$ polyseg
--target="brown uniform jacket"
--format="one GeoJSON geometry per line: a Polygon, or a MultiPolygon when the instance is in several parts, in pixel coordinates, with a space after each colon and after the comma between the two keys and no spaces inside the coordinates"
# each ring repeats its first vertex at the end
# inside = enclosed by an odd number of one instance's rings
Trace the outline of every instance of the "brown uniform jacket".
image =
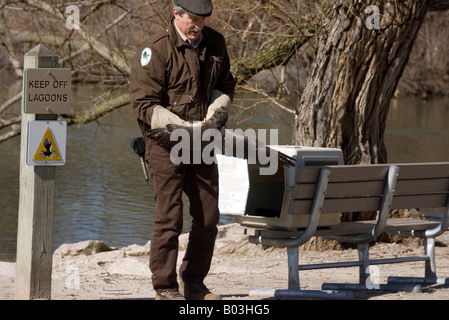
{"type": "Polygon", "coordinates": [[[143,130],[149,129],[151,121],[152,112],[155,105],[163,106],[184,120],[191,121],[200,121],[204,119],[213,89],[217,89],[233,98],[235,81],[230,71],[230,63],[224,38],[221,34],[209,27],[203,27],[203,39],[196,50],[179,36],[173,24],[173,19],[167,30],[157,34],[140,46],[135,57],[132,61],[129,88],[130,101],[133,109],[139,119],[145,124],[143,130]],[[142,57],[144,50],[146,54],[142,57]]]}

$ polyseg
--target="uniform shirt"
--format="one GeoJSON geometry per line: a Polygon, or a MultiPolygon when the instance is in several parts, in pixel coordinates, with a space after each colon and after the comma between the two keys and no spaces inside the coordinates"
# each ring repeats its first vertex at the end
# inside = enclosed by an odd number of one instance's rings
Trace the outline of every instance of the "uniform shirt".
{"type": "Polygon", "coordinates": [[[152,109],[157,105],[163,106],[184,120],[191,121],[200,121],[204,119],[213,89],[217,89],[233,98],[235,81],[230,71],[230,64],[225,42],[221,34],[209,27],[205,26],[202,31],[202,41],[194,48],[187,42],[183,40],[177,31],[173,21],[166,30],[157,34],[142,44],[132,62],[129,87],[130,101],[133,109],[141,121],[149,128],[151,121],[152,109]]]}

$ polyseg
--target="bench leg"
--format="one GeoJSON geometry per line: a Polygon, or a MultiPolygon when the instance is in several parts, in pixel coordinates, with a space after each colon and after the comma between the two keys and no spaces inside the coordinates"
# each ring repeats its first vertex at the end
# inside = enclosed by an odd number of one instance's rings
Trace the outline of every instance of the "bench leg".
{"type": "Polygon", "coordinates": [[[296,245],[292,247],[287,247],[288,267],[288,290],[266,289],[256,289],[250,290],[249,295],[252,296],[256,296],[276,298],[296,298],[319,299],[347,299],[352,298],[353,294],[349,291],[323,290],[300,290],[299,273],[299,249],[296,245]]]}
{"type": "Polygon", "coordinates": [[[288,265],[288,289],[291,290],[299,290],[300,288],[299,276],[298,263],[299,255],[299,251],[298,247],[287,247],[288,265]]]}
{"type": "Polygon", "coordinates": [[[374,290],[399,291],[419,292],[422,286],[411,284],[392,284],[390,283],[386,284],[372,283],[370,268],[370,264],[376,264],[380,261],[377,260],[369,261],[369,242],[358,242],[357,245],[359,260],[353,263],[345,265],[341,263],[335,267],[354,266],[358,265],[359,269],[359,283],[322,283],[322,290],[374,290]]]}
{"type": "Polygon", "coordinates": [[[359,260],[363,263],[359,266],[359,285],[363,285],[367,284],[367,281],[370,281],[369,259],[369,243],[367,242],[362,242],[357,244],[359,260]]]}
{"type": "Polygon", "coordinates": [[[425,264],[425,272],[424,277],[396,277],[392,276],[388,278],[388,283],[397,284],[402,284],[407,283],[411,284],[428,285],[432,285],[436,284],[441,285],[449,285],[449,278],[438,278],[437,276],[435,258],[435,237],[429,238],[424,238],[424,242],[425,264]]]}
{"type": "Polygon", "coordinates": [[[432,279],[436,279],[437,277],[436,271],[435,256],[435,238],[425,238],[424,241],[424,245],[425,255],[429,257],[429,258],[430,259],[425,261],[425,278],[432,279]]]}

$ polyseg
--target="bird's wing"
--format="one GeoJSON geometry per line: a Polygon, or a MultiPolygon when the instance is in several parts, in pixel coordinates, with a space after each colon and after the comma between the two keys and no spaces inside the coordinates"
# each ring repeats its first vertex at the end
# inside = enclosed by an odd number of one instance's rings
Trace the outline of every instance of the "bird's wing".
{"type": "Polygon", "coordinates": [[[224,131],[224,142],[223,146],[225,155],[251,160],[255,163],[259,163],[272,160],[276,158],[279,164],[289,167],[295,167],[295,159],[281,152],[271,148],[261,141],[254,137],[234,133],[232,130],[226,129],[224,131]]]}
{"type": "MultiPolygon", "coordinates": [[[[290,167],[295,167],[295,159],[281,152],[271,148],[261,141],[254,137],[237,134],[232,130],[222,127],[220,131],[222,138],[221,149],[221,153],[230,156],[252,160],[256,163],[261,163],[277,159],[278,164],[290,167]]],[[[187,136],[191,139],[201,139],[204,132],[209,128],[206,121],[201,127],[200,130],[196,130],[191,126],[174,125],[174,124],[167,125],[168,131],[173,132],[178,129],[185,130],[187,136]]],[[[170,149],[181,140],[171,142],[168,138],[163,141],[164,146],[168,149],[170,149]]],[[[148,137],[156,138],[164,129],[154,129],[148,137]]],[[[208,141],[202,141],[199,145],[203,148],[210,143],[208,141]]],[[[191,140],[190,147],[195,146],[191,140]]]]}

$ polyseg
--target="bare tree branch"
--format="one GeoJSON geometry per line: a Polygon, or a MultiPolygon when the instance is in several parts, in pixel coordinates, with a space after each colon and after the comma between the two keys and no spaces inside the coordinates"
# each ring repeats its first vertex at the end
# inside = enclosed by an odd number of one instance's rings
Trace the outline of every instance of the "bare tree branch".
{"type": "MultiPolygon", "coordinates": [[[[22,96],[22,92],[20,92],[14,96],[13,97],[9,99],[1,105],[0,106],[0,114],[2,113],[11,106],[15,103],[20,100],[22,96]]],[[[0,120],[1,122],[1,117],[0,120]]]]}
{"type": "Polygon", "coordinates": [[[68,119],[68,125],[75,124],[79,125],[88,123],[96,120],[100,118],[106,114],[124,106],[129,105],[130,101],[129,100],[129,96],[127,93],[119,96],[106,101],[101,104],[90,110],[86,110],[79,114],[75,117],[71,119],[68,119]]]}
{"type": "Polygon", "coordinates": [[[431,4],[429,10],[432,11],[444,11],[449,10],[449,0],[434,0],[431,4]]]}
{"type": "Polygon", "coordinates": [[[11,129],[11,130],[2,134],[0,134],[0,143],[17,136],[20,135],[21,127],[19,124],[14,124],[11,129]]]}
{"type": "MultiPolygon", "coordinates": [[[[111,48],[105,45],[95,36],[82,24],[80,24],[80,28],[76,30],[82,37],[85,40],[89,43],[90,47],[94,50],[101,56],[105,59],[111,62],[121,73],[126,74],[130,74],[130,67],[127,61],[119,54],[111,48]]],[[[32,0],[25,0],[25,2],[48,13],[61,20],[61,21],[65,21],[65,18],[63,14],[55,8],[44,1],[32,0]]]]}
{"type": "Polygon", "coordinates": [[[0,117],[0,129],[1,129],[8,126],[12,126],[12,125],[20,123],[21,119],[21,117],[19,116],[17,116],[13,118],[8,120],[2,119],[0,117]]]}
{"type": "Polygon", "coordinates": [[[261,95],[266,99],[271,102],[280,109],[285,111],[293,115],[296,114],[294,113],[296,112],[291,109],[286,107],[280,103],[279,103],[277,99],[274,98],[265,92],[263,92],[254,88],[255,87],[247,86],[243,85],[243,88],[250,92],[252,92],[261,95]]]}
{"type": "Polygon", "coordinates": [[[242,84],[253,77],[254,75],[263,70],[270,69],[283,64],[293,56],[297,52],[295,51],[310,39],[307,37],[302,37],[298,38],[294,36],[282,38],[266,50],[259,51],[258,55],[242,59],[234,60],[232,70],[238,84],[242,84]]]}

